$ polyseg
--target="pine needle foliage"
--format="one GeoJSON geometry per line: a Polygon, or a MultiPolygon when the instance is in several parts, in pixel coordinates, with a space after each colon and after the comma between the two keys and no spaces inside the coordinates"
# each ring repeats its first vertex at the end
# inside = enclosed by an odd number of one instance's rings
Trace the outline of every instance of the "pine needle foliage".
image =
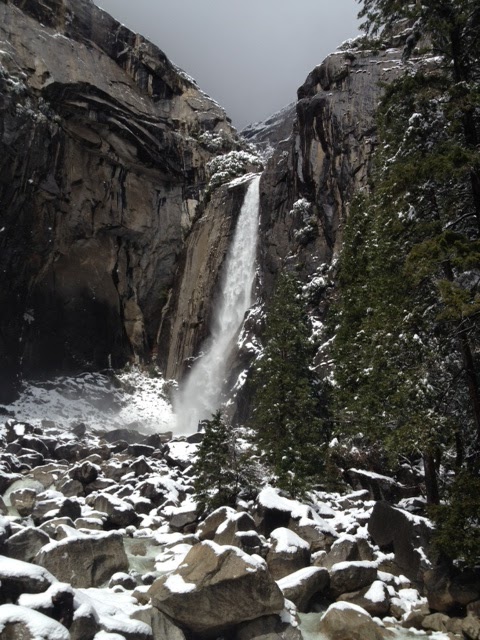
{"type": "Polygon", "coordinates": [[[210,419],[204,422],[204,436],[198,450],[197,458],[193,466],[195,498],[203,510],[209,512],[221,506],[235,506],[237,498],[242,494],[247,496],[254,490],[257,483],[257,474],[254,462],[248,454],[241,450],[235,429],[219,409],[210,419]]]}
{"type": "Polygon", "coordinates": [[[335,336],[333,357],[336,363],[335,416],[339,435],[364,433],[365,443],[381,440],[393,455],[421,454],[425,461],[427,496],[432,503],[439,502],[442,486],[437,483],[441,463],[454,474],[455,482],[445,493],[446,503],[439,511],[440,544],[453,557],[464,557],[468,550],[478,555],[462,526],[457,505],[463,491],[463,505],[471,511],[461,517],[478,519],[465,478],[475,487],[480,471],[480,324],[480,93],[478,87],[480,63],[480,6],[477,0],[424,0],[405,4],[396,0],[363,0],[361,13],[366,31],[374,34],[401,21],[414,27],[405,58],[414,54],[414,45],[422,35],[431,43],[433,57],[405,67],[405,74],[386,88],[378,114],[378,146],[370,190],[357,198],[346,226],[344,247],[340,262],[338,297],[334,313],[335,336]],[[457,536],[451,533],[458,524],[457,536]]]}
{"type": "Polygon", "coordinates": [[[257,390],[255,395],[252,422],[256,444],[263,458],[276,476],[276,485],[295,496],[302,495],[321,474],[323,465],[325,434],[312,372],[309,367],[313,356],[312,346],[309,340],[310,329],[304,301],[301,296],[298,285],[293,277],[284,271],[279,277],[268,314],[265,335],[265,349],[262,357],[257,363],[254,377],[257,390]]]}

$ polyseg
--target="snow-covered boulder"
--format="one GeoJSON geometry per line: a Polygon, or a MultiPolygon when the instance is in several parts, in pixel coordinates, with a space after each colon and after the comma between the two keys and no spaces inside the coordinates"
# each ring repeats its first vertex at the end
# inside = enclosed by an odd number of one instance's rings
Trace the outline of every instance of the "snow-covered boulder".
{"type": "Polygon", "coordinates": [[[8,538],[5,544],[4,553],[9,557],[28,562],[32,562],[41,547],[49,543],[50,539],[48,535],[40,529],[32,527],[26,527],[8,538]]]}
{"type": "Polygon", "coordinates": [[[116,572],[128,570],[128,560],[124,548],[122,536],[116,532],[105,532],[91,531],[88,535],[70,528],[68,536],[59,541],[52,542],[43,547],[38,553],[35,559],[35,563],[51,572],[56,578],[62,581],[71,583],[73,587],[84,588],[100,586],[116,572]]]}
{"type": "Polygon", "coordinates": [[[335,564],[340,562],[364,560],[373,561],[373,550],[366,539],[352,536],[344,533],[341,537],[335,540],[327,554],[322,559],[321,565],[329,569],[335,564]]]}
{"type": "Polygon", "coordinates": [[[28,608],[10,604],[0,605],[0,637],[8,640],[71,640],[69,632],[63,625],[41,613],[28,608]]]}
{"type": "Polygon", "coordinates": [[[326,640],[361,640],[384,640],[385,636],[380,628],[366,611],[357,605],[343,602],[338,602],[331,605],[321,619],[318,631],[324,634],[326,640]]]}
{"type": "Polygon", "coordinates": [[[377,578],[377,569],[374,563],[366,561],[354,561],[350,562],[343,562],[333,565],[330,571],[330,590],[331,596],[335,599],[344,594],[359,590],[372,584],[377,578]]]}
{"type": "Polygon", "coordinates": [[[383,500],[395,503],[401,499],[410,497],[418,494],[419,490],[418,486],[408,487],[404,486],[388,476],[365,470],[356,469],[351,469],[347,470],[346,475],[351,486],[356,490],[365,490],[369,492],[370,499],[379,501],[383,500]]]}
{"type": "Polygon", "coordinates": [[[298,611],[303,612],[307,612],[313,597],[318,594],[322,594],[326,592],[328,588],[330,580],[328,570],[318,567],[305,567],[277,581],[277,583],[286,599],[294,603],[298,611]]]}
{"type": "Polygon", "coordinates": [[[347,593],[340,596],[338,600],[358,605],[367,611],[370,615],[382,618],[388,614],[390,609],[390,597],[387,587],[383,582],[376,580],[371,585],[353,593],[347,593]]]}
{"type": "Polygon", "coordinates": [[[211,541],[204,541],[191,549],[178,569],[171,573],[158,579],[150,588],[149,593],[153,605],[166,614],[177,624],[195,633],[208,634],[220,632],[243,622],[267,615],[280,613],[284,605],[283,595],[268,570],[266,563],[259,556],[249,556],[236,547],[218,545],[211,541]]]}
{"type": "Polygon", "coordinates": [[[269,536],[272,531],[280,527],[287,527],[290,521],[292,510],[295,509],[298,503],[279,495],[279,491],[271,487],[266,487],[261,491],[257,497],[255,508],[255,520],[258,526],[258,530],[266,536],[269,536]]]}
{"type": "Polygon", "coordinates": [[[107,514],[107,524],[109,528],[124,528],[130,525],[137,525],[139,519],[133,507],[130,503],[115,496],[110,495],[106,493],[96,493],[88,497],[86,501],[88,505],[97,511],[107,514]]]}
{"type": "Polygon", "coordinates": [[[0,587],[4,598],[15,601],[20,594],[25,593],[44,593],[57,579],[46,569],[36,565],[19,560],[10,558],[4,556],[0,556],[0,587]]]}
{"type": "Polygon", "coordinates": [[[37,497],[37,492],[34,488],[26,487],[12,491],[9,496],[10,503],[18,512],[21,517],[26,517],[32,514],[37,497]]]}
{"type": "Polygon", "coordinates": [[[245,512],[235,512],[228,516],[226,520],[220,525],[215,532],[214,541],[219,544],[236,546],[248,553],[259,553],[261,550],[262,542],[256,531],[255,521],[251,515],[245,512]]]}
{"type": "Polygon", "coordinates": [[[281,527],[274,530],[271,534],[272,546],[268,553],[266,558],[269,569],[273,576],[276,580],[280,579],[305,567],[309,566],[310,562],[310,546],[308,542],[289,529],[281,527]]]}
{"type": "Polygon", "coordinates": [[[208,515],[206,519],[201,523],[197,529],[197,535],[201,541],[208,540],[213,540],[218,527],[223,524],[236,514],[236,511],[231,507],[225,506],[221,506],[208,515]]]}

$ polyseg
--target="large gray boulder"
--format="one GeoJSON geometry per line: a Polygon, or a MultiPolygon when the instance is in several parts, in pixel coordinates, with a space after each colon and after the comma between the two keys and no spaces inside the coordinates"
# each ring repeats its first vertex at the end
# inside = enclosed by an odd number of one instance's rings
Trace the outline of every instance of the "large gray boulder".
{"type": "Polygon", "coordinates": [[[157,580],[149,590],[152,604],[172,619],[177,624],[194,633],[205,634],[219,633],[243,622],[272,614],[277,614],[283,609],[284,603],[283,595],[268,570],[266,563],[259,556],[249,556],[236,547],[218,545],[211,541],[205,541],[193,547],[177,570],[157,580]]]}
{"type": "Polygon", "coordinates": [[[480,591],[479,572],[474,570],[460,570],[446,563],[438,565],[424,573],[425,592],[431,609],[440,612],[448,613],[463,608],[479,599],[480,595],[480,591]]]}
{"type": "Polygon", "coordinates": [[[107,514],[107,525],[111,528],[124,528],[130,525],[134,525],[138,524],[139,518],[131,504],[115,496],[104,493],[98,493],[87,498],[87,503],[96,510],[107,514]]]}
{"type": "Polygon", "coordinates": [[[34,558],[40,549],[51,541],[49,537],[44,531],[37,528],[31,527],[26,527],[9,537],[5,544],[4,551],[7,556],[28,562],[32,562],[34,558]]]}
{"type": "Polygon", "coordinates": [[[387,586],[382,582],[376,579],[371,585],[353,593],[347,593],[340,596],[338,600],[358,605],[371,615],[382,618],[388,614],[390,609],[390,598],[387,586]]]}
{"type": "Polygon", "coordinates": [[[43,593],[56,581],[54,576],[47,569],[23,561],[3,556],[0,556],[0,590],[3,596],[12,601],[16,601],[17,597],[23,593],[43,593]]]}
{"type": "Polygon", "coordinates": [[[29,608],[8,604],[0,605],[0,637],[4,640],[71,640],[69,632],[65,627],[55,620],[43,614],[29,608]]]}
{"type": "Polygon", "coordinates": [[[35,563],[51,572],[59,581],[71,583],[73,587],[80,588],[97,587],[102,585],[116,572],[128,570],[128,560],[124,548],[122,536],[116,532],[104,532],[92,531],[89,535],[73,530],[72,535],[68,536],[57,542],[52,542],[41,549],[35,558],[35,563]]]}
{"type": "Polygon", "coordinates": [[[344,594],[359,590],[372,584],[377,578],[377,570],[375,564],[367,561],[353,561],[351,562],[343,562],[335,564],[330,571],[330,594],[335,599],[344,594]]]}
{"type": "Polygon", "coordinates": [[[324,568],[316,567],[306,567],[295,572],[277,581],[277,583],[286,599],[294,603],[298,611],[303,612],[307,612],[313,597],[318,594],[322,594],[326,592],[328,588],[330,579],[328,571],[324,568]]]}
{"type": "Polygon", "coordinates": [[[310,562],[310,544],[291,530],[283,527],[272,530],[271,537],[273,544],[267,555],[267,563],[270,571],[275,579],[278,580],[305,567],[309,566],[310,562]]]}
{"type": "Polygon", "coordinates": [[[396,508],[385,502],[377,502],[374,507],[368,523],[368,530],[374,542],[382,549],[390,551],[392,547],[395,555],[395,562],[406,577],[417,583],[423,582],[424,572],[430,568],[424,559],[426,557],[433,528],[430,522],[426,519],[403,510],[396,508]]]}
{"type": "Polygon", "coordinates": [[[380,628],[376,624],[368,613],[360,607],[352,604],[341,602],[331,605],[320,621],[318,631],[324,634],[325,640],[384,640],[384,636],[380,628]]]}

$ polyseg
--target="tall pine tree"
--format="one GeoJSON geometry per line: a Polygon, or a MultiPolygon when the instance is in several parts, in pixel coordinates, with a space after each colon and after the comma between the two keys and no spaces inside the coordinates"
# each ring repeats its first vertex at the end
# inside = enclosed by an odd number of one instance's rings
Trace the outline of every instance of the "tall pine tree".
{"type": "Polygon", "coordinates": [[[240,494],[248,495],[254,490],[257,483],[256,468],[250,456],[240,449],[236,431],[219,409],[210,420],[204,421],[204,436],[198,450],[197,458],[193,466],[194,486],[196,500],[205,511],[211,511],[221,506],[235,506],[236,501],[240,494]]]}
{"type": "Polygon", "coordinates": [[[310,329],[304,303],[297,284],[292,276],[284,272],[279,277],[275,293],[268,311],[263,355],[256,365],[255,378],[257,390],[255,395],[252,422],[257,445],[276,476],[276,484],[294,496],[302,494],[321,473],[323,462],[322,446],[325,440],[318,399],[312,373],[309,367],[313,357],[312,346],[309,341],[310,329]]]}

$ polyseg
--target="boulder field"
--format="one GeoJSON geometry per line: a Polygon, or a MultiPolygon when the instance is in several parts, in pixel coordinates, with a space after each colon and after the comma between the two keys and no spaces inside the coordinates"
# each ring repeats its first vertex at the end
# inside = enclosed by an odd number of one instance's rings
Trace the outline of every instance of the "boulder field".
{"type": "Polygon", "coordinates": [[[198,436],[179,438],[146,435],[127,429],[101,433],[79,424],[67,430],[46,422],[42,428],[10,419],[0,428],[0,634],[2,639],[47,640],[182,640],[224,637],[239,640],[257,638],[299,640],[311,633],[329,640],[381,640],[392,637],[392,629],[404,629],[445,639],[480,638],[480,592],[478,576],[457,572],[435,561],[430,545],[432,526],[424,514],[424,504],[420,497],[399,497],[409,489],[389,479],[399,500],[394,504],[375,499],[374,494],[388,479],[367,473],[364,488],[359,488],[357,473],[355,488],[342,494],[315,490],[303,501],[289,499],[272,486],[265,486],[253,501],[239,501],[235,508],[226,506],[203,515],[194,500],[191,467],[198,445],[198,436]]]}

